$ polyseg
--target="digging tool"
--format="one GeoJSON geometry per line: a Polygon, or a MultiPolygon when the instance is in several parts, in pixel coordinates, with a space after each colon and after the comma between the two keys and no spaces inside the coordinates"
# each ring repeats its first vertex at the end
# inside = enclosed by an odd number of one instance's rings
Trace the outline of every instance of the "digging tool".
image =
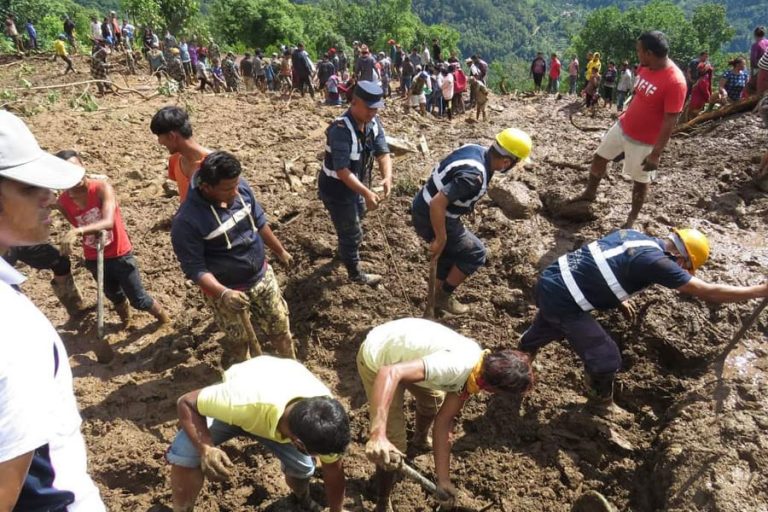
{"type": "Polygon", "coordinates": [[[240,320],[244,327],[247,335],[250,353],[250,357],[254,357],[262,355],[262,350],[256,334],[252,325],[249,311],[246,309],[239,313],[240,320]]]}
{"type": "MultiPolygon", "coordinates": [[[[426,491],[437,498],[438,490],[436,484],[421,474],[421,473],[411,466],[404,462],[401,462],[398,469],[402,475],[409,479],[410,479],[417,483],[426,491]]],[[[477,511],[479,512],[484,512],[490,509],[495,503],[491,503],[484,506],[477,511]]],[[[440,512],[446,510],[448,510],[439,505],[435,512],[440,512]]],[[[461,510],[465,510],[465,507],[454,507],[454,509],[461,510]]]]}
{"type": "Polygon", "coordinates": [[[749,317],[743,322],[741,327],[737,333],[733,337],[729,343],[718,358],[717,361],[724,361],[728,355],[738,344],[747,332],[755,323],[765,308],[768,307],[768,298],[764,298],[755,308],[749,317]]]}
{"type": "Polygon", "coordinates": [[[97,338],[94,350],[98,361],[102,363],[108,363],[113,359],[114,353],[109,343],[105,338],[104,319],[104,251],[106,243],[106,230],[100,230],[97,236],[97,338]]]}
{"type": "Polygon", "coordinates": [[[427,301],[424,313],[424,318],[431,319],[435,319],[436,288],[437,274],[437,268],[438,258],[434,257],[430,259],[429,275],[428,288],[427,301]]]}

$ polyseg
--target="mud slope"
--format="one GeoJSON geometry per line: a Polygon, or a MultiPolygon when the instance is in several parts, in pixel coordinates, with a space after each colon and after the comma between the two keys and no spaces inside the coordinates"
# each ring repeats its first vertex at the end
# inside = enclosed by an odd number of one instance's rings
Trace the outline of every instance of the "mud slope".
{"type": "MultiPolygon", "coordinates": [[[[286,101],[261,96],[188,94],[178,99],[159,96],[145,102],[136,94],[98,100],[101,112],[72,111],[68,100],[83,92],[81,86],[55,94],[22,95],[10,107],[36,111],[27,120],[44,147],[52,151],[71,147],[81,152],[90,172],[107,174],[115,187],[147,288],[174,314],[174,326],[156,332],[149,315],[139,315],[139,330],[122,334],[115,312],[108,311],[108,327],[118,358],[101,366],[88,346],[96,316],[90,314],[78,325],[70,324],[50,291],[48,273],[22,269],[31,276],[24,289],[57,326],[69,347],[90,455],[91,470],[112,511],[169,510],[168,468],[162,456],[176,430],[175,400],[184,392],[217,380],[218,334],[196,288],[186,284],[171,250],[168,224],[179,200],[164,189],[167,155],[148,130],[150,117],[162,104],[179,103],[190,111],[197,139],[208,147],[231,150],[243,161],[246,175],[278,235],[297,260],[294,269],[276,268],[290,307],[301,359],[330,385],[351,411],[354,444],[347,460],[349,509],[371,511],[370,466],[362,454],[368,420],[354,362],[356,348],[369,327],[404,315],[419,315],[424,305],[427,266],[424,248],[408,223],[410,199],[438,158],[465,142],[488,143],[498,130],[513,125],[530,131],[535,142],[534,162],[504,178],[520,181],[545,206],[528,219],[509,219],[492,199],[484,198],[468,223],[490,248],[489,263],[461,289],[460,298],[473,307],[469,316],[444,322],[490,347],[513,346],[533,317],[532,290],[538,271],[562,253],[620,226],[629,208],[630,184],[615,167],[602,189],[596,209],[576,221],[552,217],[552,205],[584,187],[589,159],[599,142],[600,132],[581,132],[568,122],[568,100],[492,98],[489,123],[446,122],[403,115],[393,101],[381,116],[389,134],[417,143],[423,134],[432,154],[410,153],[395,160],[395,194],[388,203],[366,218],[363,257],[368,268],[386,275],[386,284],[377,291],[348,284],[343,269],[334,261],[335,235],[313,185],[326,124],[341,110],[314,105],[308,98],[286,101]],[[284,172],[286,160],[296,179],[292,190],[284,172]]],[[[592,488],[603,493],[621,510],[765,511],[768,500],[768,448],[766,319],[762,320],[724,365],[710,366],[753,305],[713,306],[656,288],[635,299],[641,315],[633,326],[616,314],[599,315],[622,348],[625,363],[616,400],[632,414],[622,424],[608,425],[581,412],[581,364],[566,346],[554,343],[538,357],[538,387],[519,407],[497,398],[472,399],[458,423],[452,468],[457,486],[476,498],[476,507],[495,501],[494,511],[568,511],[575,497],[592,488]]],[[[659,236],[678,224],[704,229],[713,244],[712,260],[700,274],[706,280],[754,284],[766,270],[765,226],[768,198],[751,186],[752,159],[765,149],[766,133],[753,115],[730,120],[704,135],[675,139],[663,158],[663,169],[638,227],[659,236]]],[[[199,511],[294,510],[276,461],[255,445],[233,441],[224,447],[238,467],[229,483],[208,485],[199,502],[199,511]]],[[[7,68],[0,75],[0,89],[18,86],[21,77],[36,85],[83,80],[84,75],[62,78],[50,63],[35,60],[36,69],[7,68]]],[[[402,483],[393,501],[398,512],[432,510],[432,505],[415,485],[402,483]]],[[[75,276],[92,304],[96,288],[81,262],[75,263],[75,276]]],[[[607,128],[613,120],[602,112],[594,119],[577,116],[579,124],[607,128]]],[[[130,77],[125,84],[151,93],[152,81],[130,77]]],[[[433,471],[429,455],[419,455],[414,462],[423,472],[433,471]]],[[[67,229],[60,218],[54,238],[67,229]]],[[[322,499],[321,481],[312,490],[322,499]]]]}

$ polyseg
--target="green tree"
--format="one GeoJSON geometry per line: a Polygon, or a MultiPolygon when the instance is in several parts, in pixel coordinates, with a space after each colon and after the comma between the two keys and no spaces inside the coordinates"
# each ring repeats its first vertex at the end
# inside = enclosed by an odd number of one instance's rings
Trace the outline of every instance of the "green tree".
{"type": "Polygon", "coordinates": [[[249,47],[266,47],[273,44],[295,44],[303,38],[304,32],[303,22],[297,12],[296,6],[287,0],[215,0],[210,8],[212,32],[220,39],[222,43],[232,45],[242,41],[249,47]]]}
{"type": "Polygon", "coordinates": [[[128,14],[135,24],[142,26],[150,27],[157,31],[163,24],[163,19],[161,15],[159,3],[154,0],[121,0],[121,9],[128,14]]]}
{"type": "Polygon", "coordinates": [[[697,7],[694,11],[691,22],[703,49],[707,49],[712,54],[717,53],[723,46],[731,41],[735,34],[735,29],[729,24],[725,6],[717,4],[704,4],[697,7]]]}

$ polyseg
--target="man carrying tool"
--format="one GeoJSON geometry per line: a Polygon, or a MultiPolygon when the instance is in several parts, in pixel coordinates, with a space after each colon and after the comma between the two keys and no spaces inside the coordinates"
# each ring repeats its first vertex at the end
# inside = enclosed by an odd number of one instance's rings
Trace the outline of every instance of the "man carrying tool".
{"type": "Polygon", "coordinates": [[[367,209],[375,210],[381,200],[389,197],[392,185],[392,164],[382,123],[377,114],[379,109],[384,107],[383,90],[374,82],[362,81],[357,83],[349,109],[340,117],[334,120],[326,132],[326,143],[324,160],[318,181],[319,196],[330,215],[338,237],[338,255],[346,267],[350,281],[375,286],[382,280],[381,275],[362,272],[360,265],[359,247],[363,236],[361,222],[367,209]],[[371,174],[374,158],[381,174],[382,198],[370,189],[371,174]]]}
{"type": "Polygon", "coordinates": [[[532,141],[526,133],[516,128],[508,128],[496,135],[495,142],[489,147],[471,144],[460,147],[445,158],[434,168],[431,175],[413,200],[412,213],[413,226],[420,237],[430,243],[429,250],[433,265],[437,265],[436,309],[452,315],[465,314],[470,309],[456,300],[452,292],[486,262],[486,251],[481,241],[472,233],[465,228],[460,219],[462,215],[472,212],[476,203],[484,196],[495,171],[506,172],[529,157],[532,147],[532,141]]]}
{"type": "Polygon", "coordinates": [[[528,391],[534,382],[528,355],[512,350],[484,350],[475,342],[440,324],[423,319],[405,318],[382,324],[369,332],[357,355],[357,366],[368,399],[371,424],[369,440],[365,449],[369,459],[377,464],[378,491],[376,512],[392,512],[390,498],[397,470],[406,451],[406,434],[404,410],[404,391],[408,390],[416,399],[415,430],[411,443],[418,451],[433,448],[437,478],[438,498],[445,507],[451,508],[457,493],[450,480],[450,451],[454,420],[469,397],[482,391],[507,395],[519,395],[528,391]],[[434,445],[428,433],[433,423],[434,445]]]}
{"type": "Polygon", "coordinates": [[[222,344],[223,352],[221,363],[224,369],[247,358],[250,344],[251,356],[259,354],[258,342],[254,339],[248,311],[252,314],[278,354],[284,357],[296,358],[289,323],[289,312],[274,273],[266,258],[264,246],[268,246],[285,266],[290,266],[293,259],[273,233],[267,221],[267,217],[247,183],[241,176],[241,164],[234,155],[220,150],[208,155],[195,175],[186,201],[182,204],[173,220],[171,234],[173,248],[185,275],[200,287],[219,327],[225,334],[222,344]]]}
{"type": "MultiPolygon", "coordinates": [[[[132,327],[132,315],[130,306],[142,311],[147,311],[162,324],[170,323],[170,319],[159,302],[148,294],[142,283],[136,258],[132,253],[132,245],[124,225],[114,189],[107,181],[89,178],[86,174],[78,184],[61,194],[58,201],[58,206],[73,228],[65,234],[61,242],[61,253],[67,256],[71,254],[73,245],[78,238],[82,239],[86,267],[96,280],[97,276],[97,245],[100,230],[106,231],[106,240],[104,250],[104,294],[113,304],[126,330],[132,327]]],[[[76,165],[84,167],[78,153],[72,150],[63,150],[55,155],[76,165]]]]}
{"type": "MultiPolygon", "coordinates": [[[[66,349],[54,327],[19,289],[25,278],[0,258],[0,325],[3,331],[0,346],[0,511],[27,511],[36,510],[82,512],[102,512],[106,510],[96,487],[87,472],[87,451],[80,429],[81,421],[73,389],[72,374],[66,349]]],[[[31,132],[20,119],[5,111],[0,111],[0,254],[13,247],[43,244],[48,240],[51,224],[51,207],[56,201],[51,189],[65,189],[79,183],[84,170],[41,151],[31,132]]]]}
{"type": "Polygon", "coordinates": [[[315,472],[315,457],[320,460],[330,512],[342,512],[346,482],[342,458],[350,442],[349,418],[342,405],[322,382],[297,361],[261,356],[232,366],[225,373],[223,382],[189,392],[177,401],[180,429],[166,455],[168,462],[172,464],[170,479],[174,512],[191,512],[206,477],[218,481],[227,480],[231,475],[233,465],[226,453],[217,446],[235,437],[243,437],[258,442],[278,458],[287,483],[297,501],[296,510],[319,512],[323,509],[310,496],[310,478],[315,472]]]}
{"type": "Polygon", "coordinates": [[[584,192],[571,201],[595,201],[599,184],[606,174],[608,162],[624,154],[623,171],[633,180],[632,203],[631,210],[623,227],[627,229],[633,226],[645,201],[650,183],[654,180],[661,154],[669,140],[685,103],[687,87],[685,77],[682,72],[668,56],[669,48],[666,36],[661,31],[645,32],[637,39],[636,48],[640,65],[631,103],[627,110],[605,135],[593,158],[588,183],[584,192]]]}
{"type": "Polygon", "coordinates": [[[753,286],[734,286],[711,284],[694,277],[694,272],[706,262],[710,250],[707,238],[697,229],[676,229],[665,239],[654,238],[633,230],[619,230],[561,257],[542,272],[536,287],[536,296],[539,309],[532,326],[523,334],[519,348],[534,357],[538,350],[552,341],[565,338],[585,364],[588,405],[598,413],[620,411],[613,403],[613,386],[616,372],[622,367],[619,348],[611,337],[589,313],[592,309],[603,310],[619,308],[630,321],[634,320],[634,309],[628,301],[630,296],[656,284],[714,303],[738,302],[768,296],[768,284],[753,286]]]}
{"type": "Polygon", "coordinates": [[[176,182],[179,191],[180,203],[184,202],[187,196],[191,179],[205,157],[210,151],[197,143],[193,136],[193,130],[187,112],[178,106],[167,106],[160,109],[153,117],[150,124],[150,130],[157,138],[158,143],[166,148],[171,155],[168,162],[168,178],[176,182]]]}

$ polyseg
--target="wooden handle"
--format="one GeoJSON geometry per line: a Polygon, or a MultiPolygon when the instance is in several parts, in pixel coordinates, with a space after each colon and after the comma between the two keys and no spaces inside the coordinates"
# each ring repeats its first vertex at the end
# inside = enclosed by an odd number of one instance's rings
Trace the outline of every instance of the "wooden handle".
{"type": "Polygon", "coordinates": [[[437,257],[430,259],[429,275],[428,288],[427,301],[424,314],[424,318],[431,319],[435,319],[436,288],[437,275],[437,264],[438,258],[437,257]]]}
{"type": "Polygon", "coordinates": [[[402,474],[408,478],[418,483],[428,492],[433,495],[437,495],[437,486],[431,481],[422,475],[415,469],[404,462],[403,461],[399,469],[402,474]]]}

